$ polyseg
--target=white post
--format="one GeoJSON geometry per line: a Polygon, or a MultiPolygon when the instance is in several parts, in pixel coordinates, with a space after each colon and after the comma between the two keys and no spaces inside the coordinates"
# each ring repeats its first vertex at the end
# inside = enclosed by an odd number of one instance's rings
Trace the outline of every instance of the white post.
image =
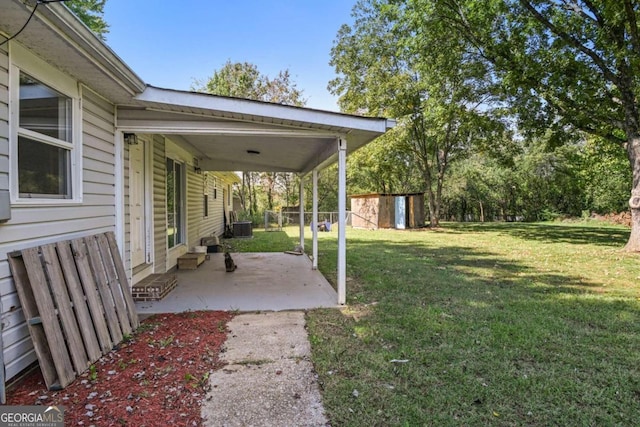
{"type": "Polygon", "coordinates": [[[318,173],[317,169],[312,170],[313,202],[313,207],[312,222],[314,225],[312,229],[313,240],[312,261],[312,269],[317,271],[318,265],[318,187],[318,173]]]}
{"type": "Polygon", "coordinates": [[[299,217],[300,215],[299,222],[300,222],[299,229],[299,244],[303,250],[304,248],[304,230],[305,226],[304,221],[304,177],[300,175],[299,199],[299,217]]]}
{"type": "Polygon", "coordinates": [[[343,305],[346,303],[346,157],[347,141],[343,137],[338,140],[338,232],[338,255],[337,276],[338,298],[338,304],[343,305]]]}

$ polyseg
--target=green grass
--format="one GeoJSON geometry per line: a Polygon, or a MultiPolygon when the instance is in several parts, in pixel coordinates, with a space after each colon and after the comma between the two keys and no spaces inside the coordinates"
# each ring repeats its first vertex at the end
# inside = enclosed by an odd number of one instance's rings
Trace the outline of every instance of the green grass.
{"type": "MultiPolygon", "coordinates": [[[[347,306],[342,310],[313,310],[307,318],[314,363],[319,376],[325,409],[333,426],[552,426],[637,426],[640,410],[640,256],[623,252],[629,229],[581,224],[551,224],[447,224],[439,231],[347,230],[347,306]]],[[[331,282],[335,278],[336,232],[321,233],[319,267],[331,282]]],[[[278,238],[279,244],[260,243],[259,247],[294,246],[298,229],[287,229],[290,240],[272,232],[264,238],[278,238]]],[[[263,237],[256,232],[254,242],[263,237]]]]}
{"type": "Polygon", "coordinates": [[[254,229],[252,232],[253,237],[249,238],[239,238],[223,239],[222,244],[228,246],[231,252],[281,252],[289,250],[293,250],[296,245],[299,242],[298,233],[294,239],[292,229],[289,234],[284,231],[267,231],[254,229]]]}

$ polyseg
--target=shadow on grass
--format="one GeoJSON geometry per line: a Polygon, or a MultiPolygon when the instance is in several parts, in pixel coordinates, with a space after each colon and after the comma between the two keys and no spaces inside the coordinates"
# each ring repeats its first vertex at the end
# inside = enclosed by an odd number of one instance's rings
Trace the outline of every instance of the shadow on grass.
{"type": "Polygon", "coordinates": [[[615,248],[621,248],[626,244],[631,230],[620,227],[608,227],[567,224],[542,223],[445,223],[444,228],[460,232],[488,232],[505,234],[525,240],[534,240],[555,243],[580,244],[593,244],[615,248]]]}
{"type": "MultiPolygon", "coordinates": [[[[494,253],[475,248],[461,246],[429,247],[418,245],[414,242],[406,243],[388,241],[372,243],[364,240],[353,239],[349,240],[348,273],[353,279],[365,281],[368,289],[362,291],[366,294],[377,288],[382,292],[375,298],[389,298],[394,289],[402,289],[409,285],[419,290],[434,289],[445,289],[461,291],[468,287],[460,296],[486,295],[486,291],[532,292],[545,294],[556,293],[567,293],[602,292],[602,283],[591,281],[577,275],[550,271],[541,271],[522,262],[515,261],[494,253]],[[379,285],[371,287],[371,280],[379,285]]],[[[357,298],[357,288],[347,291],[357,298]]]]}
{"type": "MultiPolygon", "coordinates": [[[[563,271],[553,264],[541,265],[524,258],[513,258],[509,250],[491,250],[491,244],[474,246],[473,234],[458,242],[441,233],[439,238],[406,239],[397,232],[348,237],[347,292],[349,304],[355,309],[362,305],[366,308],[352,316],[324,310],[309,314],[309,324],[315,364],[324,388],[323,397],[331,422],[337,425],[628,425],[636,422],[640,400],[636,350],[640,344],[640,313],[637,301],[618,289],[604,290],[595,273],[585,272],[578,266],[563,271]]],[[[624,236],[624,230],[520,224],[514,226],[464,225],[455,232],[490,232],[533,241],[615,247],[613,243],[624,236]]],[[[335,240],[322,241],[321,253],[335,265],[335,240]]],[[[540,247],[514,247],[515,251],[545,250],[540,247]]],[[[513,244],[513,239],[497,239],[494,245],[513,244]]]]}

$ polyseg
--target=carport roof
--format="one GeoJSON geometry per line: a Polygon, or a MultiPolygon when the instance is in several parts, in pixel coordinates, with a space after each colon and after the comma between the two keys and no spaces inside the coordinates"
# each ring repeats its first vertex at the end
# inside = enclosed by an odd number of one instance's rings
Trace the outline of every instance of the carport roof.
{"type": "Polygon", "coordinates": [[[118,107],[118,129],[129,132],[147,132],[160,133],[197,153],[202,170],[229,171],[281,171],[307,173],[316,168],[321,168],[335,160],[338,138],[346,139],[349,152],[357,149],[384,133],[395,124],[390,119],[365,117],[265,102],[147,86],[144,92],[136,96],[131,104],[118,107]]]}

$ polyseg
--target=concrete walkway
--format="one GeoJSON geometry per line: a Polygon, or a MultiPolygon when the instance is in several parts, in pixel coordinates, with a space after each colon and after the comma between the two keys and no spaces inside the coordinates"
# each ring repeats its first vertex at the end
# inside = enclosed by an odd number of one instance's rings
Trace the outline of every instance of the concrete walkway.
{"type": "Polygon", "coordinates": [[[312,269],[311,259],[304,255],[299,256],[282,253],[232,253],[233,258],[238,267],[236,271],[229,273],[225,270],[224,257],[222,253],[215,253],[195,270],[177,270],[178,286],[160,301],[138,302],[136,307],[139,314],[178,312],[189,310],[215,310],[264,311],[297,310],[337,306],[337,293],[322,274],[317,270],[312,269]]]}
{"type": "Polygon", "coordinates": [[[228,365],[212,374],[210,378],[211,390],[203,401],[202,412],[205,426],[227,427],[240,426],[310,426],[327,426],[316,377],[310,359],[310,346],[305,327],[304,312],[271,312],[256,314],[239,314],[228,324],[229,332],[225,351],[221,356],[228,365]]]}

